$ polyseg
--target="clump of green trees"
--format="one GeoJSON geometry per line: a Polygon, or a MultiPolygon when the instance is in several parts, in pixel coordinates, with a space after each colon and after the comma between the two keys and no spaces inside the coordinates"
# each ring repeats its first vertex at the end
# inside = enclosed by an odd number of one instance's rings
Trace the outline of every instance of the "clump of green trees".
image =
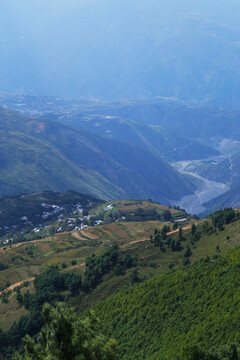
{"type": "Polygon", "coordinates": [[[154,235],[152,236],[151,234],[150,239],[150,240],[155,246],[160,247],[161,251],[165,251],[165,245],[173,251],[178,251],[182,250],[182,246],[181,244],[184,239],[182,229],[183,228],[179,228],[178,235],[177,239],[175,239],[170,235],[167,234],[170,232],[170,226],[166,225],[165,224],[161,230],[155,229],[154,231],[154,235]]]}
{"type": "Polygon", "coordinates": [[[223,231],[224,229],[224,225],[225,225],[229,224],[235,220],[239,217],[239,213],[237,213],[231,208],[225,208],[222,210],[215,211],[212,215],[210,215],[211,222],[212,220],[212,225],[220,231],[223,231]]]}
{"type": "Polygon", "coordinates": [[[96,318],[91,314],[83,319],[76,315],[74,309],[68,307],[63,303],[58,303],[56,308],[48,304],[45,304],[42,311],[42,316],[45,324],[38,335],[36,341],[27,335],[24,340],[25,350],[23,355],[15,353],[12,359],[15,360],[70,360],[114,360],[118,358],[117,353],[117,346],[115,340],[108,340],[99,332],[99,324],[96,318]]]}

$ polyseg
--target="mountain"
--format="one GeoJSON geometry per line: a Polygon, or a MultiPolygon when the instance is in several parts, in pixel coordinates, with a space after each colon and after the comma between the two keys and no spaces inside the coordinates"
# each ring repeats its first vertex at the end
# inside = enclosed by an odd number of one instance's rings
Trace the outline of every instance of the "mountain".
{"type": "MultiPolygon", "coordinates": [[[[1,93],[0,104],[27,114],[32,114],[43,119],[47,117],[56,122],[79,129],[79,131],[99,135],[111,142],[118,140],[134,144],[169,162],[182,161],[191,161],[186,169],[211,181],[215,181],[226,184],[234,188],[232,192],[228,192],[221,198],[207,202],[203,206],[208,209],[205,215],[214,210],[226,206],[238,206],[238,199],[237,190],[240,179],[239,174],[240,132],[239,127],[240,115],[238,111],[203,106],[195,107],[189,105],[163,99],[117,101],[113,102],[100,102],[89,100],[70,99],[14,95],[1,93]]],[[[98,163],[91,168],[99,173],[98,163]]],[[[121,188],[119,181],[113,183],[121,188]]],[[[141,196],[146,198],[146,194],[141,191],[141,196]]],[[[102,175],[107,178],[106,171],[102,175]]],[[[90,167],[85,162],[83,166],[90,167]]],[[[155,193],[152,197],[156,199],[155,193]]],[[[108,178],[111,182],[113,178],[108,178]]],[[[125,187],[125,191],[130,192],[125,187]]]]}
{"type": "Polygon", "coordinates": [[[58,191],[73,190],[107,199],[130,197],[135,198],[152,198],[167,204],[172,199],[180,198],[184,194],[192,193],[194,186],[187,181],[182,176],[159,157],[135,145],[104,138],[50,121],[23,116],[0,108],[1,156],[1,172],[0,179],[1,183],[0,194],[11,194],[17,191],[22,192],[34,192],[44,190],[51,190],[58,191]]]}

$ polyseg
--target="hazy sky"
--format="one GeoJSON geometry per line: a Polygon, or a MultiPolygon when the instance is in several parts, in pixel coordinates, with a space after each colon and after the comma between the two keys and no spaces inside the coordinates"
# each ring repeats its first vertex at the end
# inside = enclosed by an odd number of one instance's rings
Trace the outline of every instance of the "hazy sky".
{"type": "MultiPolygon", "coordinates": [[[[209,24],[214,24],[216,39],[222,36],[224,29],[237,32],[234,41],[239,42],[238,35],[240,12],[240,1],[230,0],[84,0],[1,0],[0,25],[0,90],[39,94],[100,97],[136,96],[150,94],[163,94],[163,84],[160,90],[158,85],[151,86],[150,82],[158,76],[161,82],[162,77],[173,76],[177,70],[184,72],[181,68],[186,62],[173,64],[173,60],[183,50],[178,47],[181,41],[187,54],[196,44],[203,47],[202,51],[205,63],[207,57],[203,35],[207,30],[208,42],[210,35],[209,24]],[[163,72],[163,64],[169,64],[169,70],[163,72]],[[140,79],[141,73],[149,72],[140,79]],[[198,39],[200,31],[203,36],[198,39]],[[222,30],[215,30],[220,26],[222,30]],[[194,43],[193,34],[196,39],[194,43]]],[[[173,84],[173,93],[177,91],[177,84],[173,84]]],[[[190,54],[187,61],[191,61],[194,54],[190,54]]],[[[225,33],[224,37],[233,36],[225,33]]],[[[224,46],[219,44],[219,49],[224,46]]]]}

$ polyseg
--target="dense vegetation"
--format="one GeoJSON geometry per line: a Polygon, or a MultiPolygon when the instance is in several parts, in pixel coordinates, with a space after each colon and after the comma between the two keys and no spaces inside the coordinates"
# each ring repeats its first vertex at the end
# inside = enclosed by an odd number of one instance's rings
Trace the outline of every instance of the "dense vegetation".
{"type": "Polygon", "coordinates": [[[113,336],[118,340],[121,359],[173,359],[179,355],[183,356],[187,348],[197,344],[207,349],[213,346],[218,346],[238,342],[240,337],[239,310],[240,295],[238,289],[239,285],[240,249],[236,248],[221,256],[217,255],[203,259],[195,264],[176,271],[172,271],[160,277],[150,280],[118,293],[96,306],[96,311],[102,322],[103,328],[106,334],[113,336]]]}
{"type": "Polygon", "coordinates": [[[44,307],[42,313],[45,324],[38,335],[38,341],[36,342],[28,336],[24,339],[25,347],[25,354],[22,356],[16,353],[13,357],[13,360],[38,360],[50,360],[48,359],[57,360],[81,360],[113,360],[118,358],[116,350],[116,342],[113,340],[107,341],[99,331],[99,326],[96,319],[92,316],[82,319],[76,316],[74,310],[59,302],[55,308],[47,304],[44,307]]]}

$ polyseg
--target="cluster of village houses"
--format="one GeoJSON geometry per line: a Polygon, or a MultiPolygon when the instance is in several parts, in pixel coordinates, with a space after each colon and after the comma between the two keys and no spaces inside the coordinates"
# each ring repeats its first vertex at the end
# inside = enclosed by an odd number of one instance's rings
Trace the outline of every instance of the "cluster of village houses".
{"type": "MultiPolygon", "coordinates": [[[[64,218],[62,213],[66,208],[52,204],[41,203],[41,205],[44,209],[41,215],[37,215],[45,221],[54,215],[59,214],[57,221],[61,222],[66,219],[68,227],[77,230],[81,230],[90,226],[84,223],[84,220],[89,221],[94,215],[89,215],[83,216],[83,209],[81,204],[77,204],[73,207],[71,215],[82,215],[79,217],[74,217],[64,218]],[[80,222],[82,223],[78,226],[75,226],[76,222],[80,222]]],[[[20,219],[22,220],[25,227],[34,225],[29,220],[27,216],[22,216],[20,219]]],[[[6,230],[6,233],[13,229],[17,229],[19,227],[15,225],[10,227],[4,226],[4,230],[6,230]]],[[[37,228],[36,226],[33,230],[34,233],[39,233],[43,226],[42,224],[39,224],[37,228]]],[[[13,241],[5,238],[2,242],[3,245],[9,245],[13,241]]],[[[104,223],[102,220],[95,220],[95,227],[104,223]]],[[[107,211],[113,208],[110,204],[103,210],[107,211]]],[[[60,226],[57,230],[59,233],[63,231],[62,226],[60,226]]],[[[44,228],[50,227],[47,224],[44,228]]]]}

